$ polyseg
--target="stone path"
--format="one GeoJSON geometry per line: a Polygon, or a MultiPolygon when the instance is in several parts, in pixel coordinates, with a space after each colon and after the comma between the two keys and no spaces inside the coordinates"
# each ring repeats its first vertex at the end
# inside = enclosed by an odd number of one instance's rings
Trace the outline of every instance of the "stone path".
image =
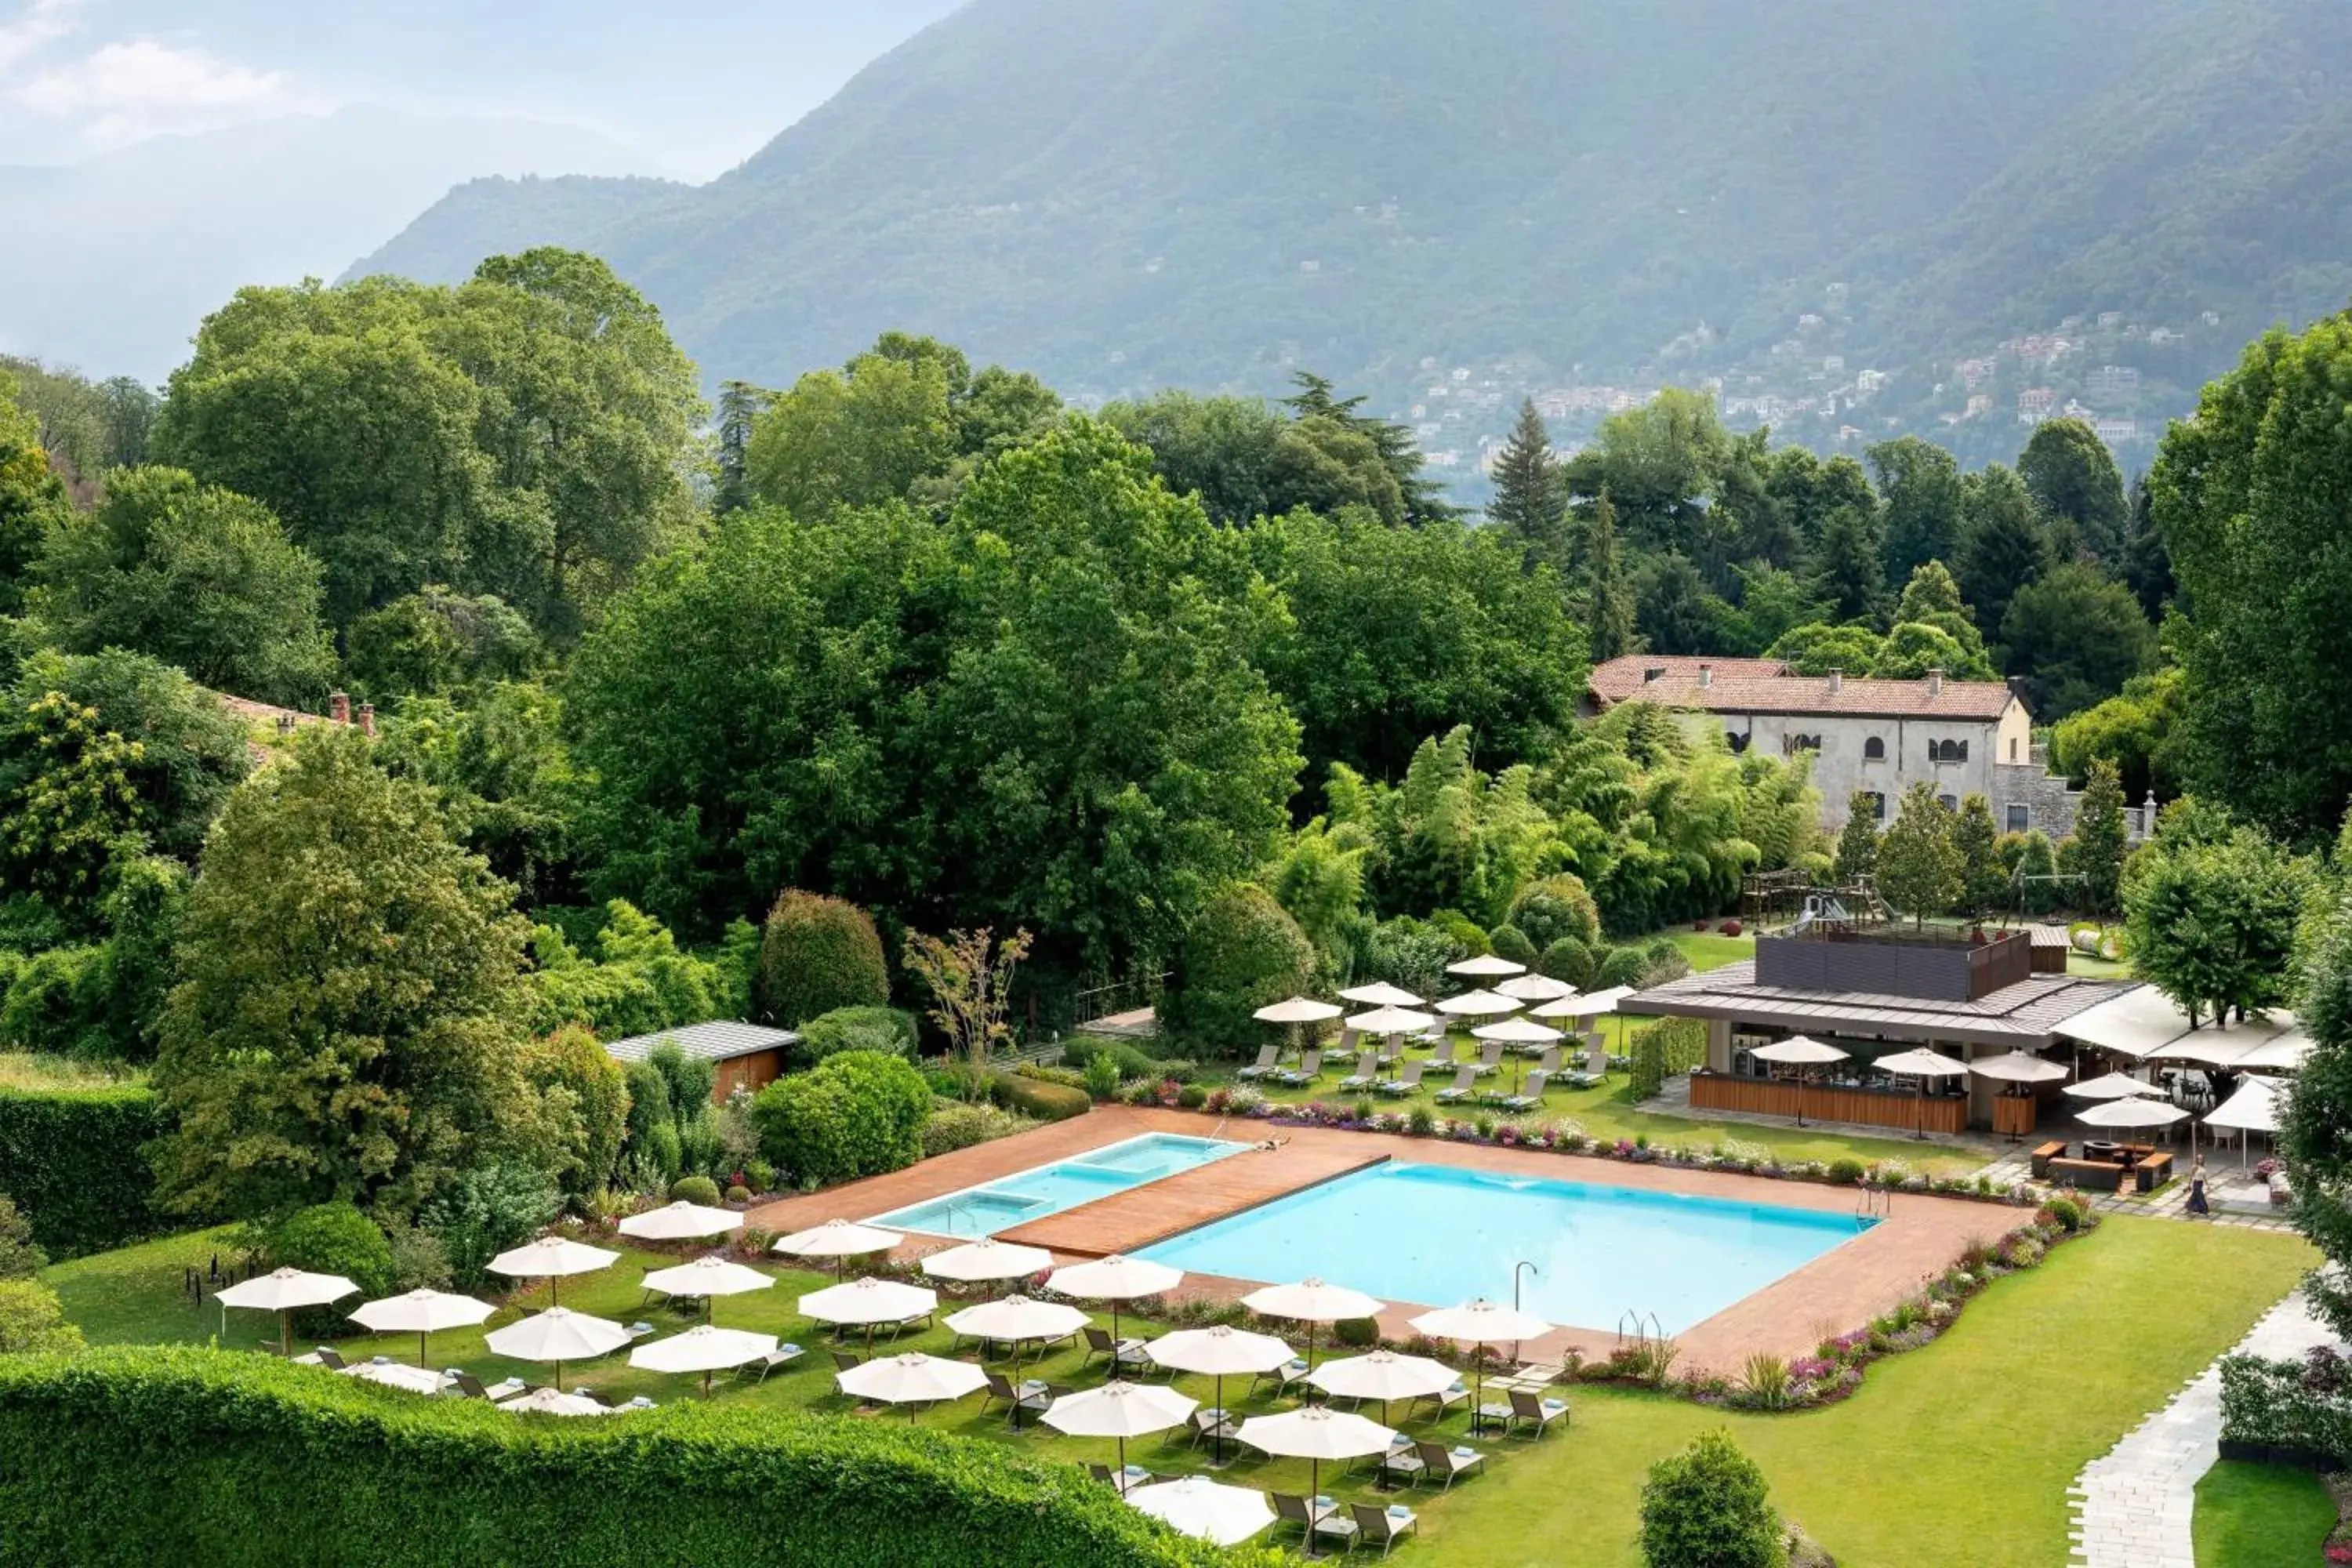
{"type": "MultiPolygon", "coordinates": [[[[2147,1194],[2076,1191],[2074,1198],[2097,1212],[2188,1220],[2227,1226],[2284,1233],[2293,1230],[2285,1208],[2269,1204],[2266,1187],[2242,1174],[2234,1164],[2209,1165],[2209,1200],[2213,1213],[2204,1220],[2187,1213],[2189,1184],[2184,1176],[2178,1177],[2157,1193],[2147,1194]]],[[[1982,1173],[2005,1185],[2031,1179],[2030,1146],[2021,1145],[1986,1167],[1982,1173]]]]}
{"type": "MultiPolygon", "coordinates": [[[[2195,1568],[2191,1527],[2196,1483],[2217,1460],[2221,1417],[2221,1379],[2217,1365],[2191,1379],[2166,1407],[2150,1416],[2106,1454],[2088,1464],[2070,1489],[2072,1568],[2195,1568]]],[[[2260,1320],[2233,1352],[2288,1359],[2333,1338],[2312,1315],[2298,1290],[2260,1320]]]]}

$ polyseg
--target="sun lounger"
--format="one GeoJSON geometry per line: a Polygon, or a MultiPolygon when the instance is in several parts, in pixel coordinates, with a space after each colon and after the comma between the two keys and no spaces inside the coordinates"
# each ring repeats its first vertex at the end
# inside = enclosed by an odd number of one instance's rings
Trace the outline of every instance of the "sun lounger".
{"type": "Polygon", "coordinates": [[[1408,1097],[1418,1094],[1426,1063],[1419,1059],[1404,1061],[1396,1079],[1383,1080],[1374,1085],[1376,1091],[1383,1095],[1397,1097],[1408,1097]]]}
{"type": "Polygon", "coordinates": [[[1051,1395],[1047,1384],[1038,1380],[1028,1380],[1016,1386],[1003,1373],[988,1371],[982,1410],[984,1415],[991,1404],[1001,1401],[1006,1405],[1010,1426],[1016,1431],[1022,1428],[1021,1416],[1025,1410],[1040,1415],[1050,1406],[1051,1395]]]}
{"type": "Polygon", "coordinates": [[[1320,1510],[1314,1521],[1313,1532],[1318,1536],[1331,1538],[1344,1542],[1343,1551],[1351,1552],[1357,1542],[1359,1527],[1350,1511],[1336,1504],[1325,1504],[1318,1498],[1314,1504],[1320,1510]]]}
{"type": "Polygon", "coordinates": [[[1359,1053],[1354,1072],[1339,1081],[1339,1088],[1343,1090],[1359,1090],[1370,1088],[1377,1081],[1379,1068],[1378,1052],[1369,1050],[1359,1053]]]}
{"type": "Polygon", "coordinates": [[[1192,1445],[1196,1446],[1204,1439],[1229,1441],[1235,1437],[1238,1425],[1230,1413],[1218,1407],[1207,1406],[1194,1411],[1191,1418],[1192,1432],[1192,1445]]]}
{"type": "Polygon", "coordinates": [[[1123,1497],[1131,1490],[1156,1482],[1160,1478],[1139,1466],[1128,1465],[1122,1473],[1115,1474],[1105,1465],[1091,1463],[1087,1467],[1093,1479],[1111,1487],[1123,1497]]]}
{"type": "Polygon", "coordinates": [[[331,1371],[341,1372],[347,1370],[349,1364],[333,1347],[320,1346],[314,1352],[316,1363],[331,1371]]]}
{"type": "Polygon", "coordinates": [[[1432,1068],[1444,1068],[1455,1066],[1454,1056],[1457,1043],[1448,1035],[1436,1040],[1434,1053],[1425,1065],[1432,1068]]]}
{"type": "Polygon", "coordinates": [[[1500,1103],[1511,1110],[1520,1111],[1539,1109],[1541,1099],[1549,1081],[1549,1074],[1541,1068],[1528,1074],[1520,1094],[1501,1097],[1500,1103]]]}
{"type": "Polygon", "coordinates": [[[1400,1433],[1379,1461],[1376,1480],[1384,1481],[1391,1477],[1406,1487],[1417,1484],[1425,1469],[1425,1463],[1416,1450],[1412,1440],[1400,1433]]]}
{"type": "Polygon", "coordinates": [[[1443,1489],[1449,1489],[1454,1479],[1483,1466],[1485,1453],[1466,1446],[1447,1447],[1438,1442],[1420,1441],[1415,1444],[1415,1451],[1423,1462],[1425,1476],[1444,1480],[1443,1489]]]}
{"type": "Polygon", "coordinates": [[[1413,1401],[1414,1405],[1426,1404],[1433,1407],[1431,1414],[1440,1419],[1455,1405],[1465,1402],[1470,1396],[1470,1390],[1458,1381],[1446,1389],[1430,1394],[1420,1396],[1413,1401]]]}
{"type": "Polygon", "coordinates": [[[1313,1084],[1320,1078],[1322,1053],[1318,1048],[1306,1051],[1298,1068],[1278,1071],[1272,1075],[1278,1082],[1290,1087],[1302,1087],[1313,1084]]]}
{"type": "Polygon", "coordinates": [[[1538,1395],[1522,1390],[1512,1390],[1507,1393],[1507,1403],[1485,1405],[1479,1408],[1479,1421],[1498,1420],[1507,1435],[1523,1424],[1532,1424],[1535,1436],[1540,1436],[1552,1422],[1567,1420],[1570,1409],[1564,1401],[1538,1395]]]}
{"type": "Polygon", "coordinates": [[[1349,1508],[1354,1529],[1355,1543],[1369,1546],[1378,1542],[1384,1559],[1397,1540],[1415,1531],[1418,1518],[1412,1510],[1402,1505],[1381,1506],[1376,1504],[1351,1503],[1349,1508]]]}
{"type": "Polygon", "coordinates": [[[1476,1071],[1482,1077],[1498,1073],[1506,1042],[1496,1040],[1482,1043],[1479,1057],[1474,1065],[1476,1071]]]}
{"type": "Polygon", "coordinates": [[[1099,1328],[1089,1326],[1083,1331],[1087,1347],[1087,1363],[1097,1355],[1108,1359],[1115,1374],[1131,1369],[1147,1373],[1156,1366],[1145,1350],[1145,1343],[1141,1339],[1131,1336],[1114,1342],[1108,1332],[1099,1328]]]}
{"type": "Polygon", "coordinates": [[[1276,1070],[1279,1060],[1280,1047],[1273,1045],[1261,1047],[1255,1062],[1238,1070],[1237,1077],[1244,1080],[1259,1079],[1269,1075],[1276,1070]]]}
{"type": "Polygon", "coordinates": [[[1562,1047],[1556,1043],[1542,1047],[1539,1052],[1530,1053],[1538,1056],[1537,1069],[1547,1074],[1557,1074],[1560,1069],[1562,1056],[1562,1047]]]}
{"type": "Polygon", "coordinates": [[[1454,1104],[1471,1100],[1477,1096],[1478,1068],[1474,1064],[1458,1066],[1454,1080],[1450,1087],[1438,1091],[1435,1097],[1440,1104],[1454,1104]]]}
{"type": "Polygon", "coordinates": [[[1305,1378],[1309,1369],[1303,1359],[1295,1358],[1276,1368],[1253,1375],[1250,1391],[1254,1394],[1259,1384],[1269,1380],[1274,1382],[1276,1394],[1285,1394],[1292,1384],[1305,1378]]]}
{"type": "Polygon", "coordinates": [[[1302,1541],[1311,1535],[1320,1519],[1333,1510],[1331,1504],[1316,1502],[1294,1494],[1269,1492],[1268,1496],[1274,1506],[1278,1521],[1285,1525],[1296,1525],[1301,1531],[1302,1541]]]}

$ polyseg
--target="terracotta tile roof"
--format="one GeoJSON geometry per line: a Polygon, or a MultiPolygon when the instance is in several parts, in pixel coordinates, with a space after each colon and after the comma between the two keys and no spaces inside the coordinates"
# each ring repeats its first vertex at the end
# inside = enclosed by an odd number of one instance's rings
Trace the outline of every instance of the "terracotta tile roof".
{"type": "Polygon", "coordinates": [[[1604,707],[1634,699],[1670,707],[1734,713],[1811,714],[1997,721],[2012,698],[2005,683],[1944,680],[1940,691],[1931,695],[1928,682],[1790,675],[1780,661],[1759,659],[1708,659],[1634,655],[1609,661],[1593,670],[1589,688],[1604,707]],[[1700,684],[1702,665],[1711,668],[1706,684],[1700,684]]]}

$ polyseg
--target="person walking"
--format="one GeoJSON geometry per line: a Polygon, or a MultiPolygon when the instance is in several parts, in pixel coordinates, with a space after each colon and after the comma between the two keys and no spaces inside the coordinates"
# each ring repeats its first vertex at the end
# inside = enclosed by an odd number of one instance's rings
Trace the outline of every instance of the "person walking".
{"type": "Polygon", "coordinates": [[[2194,1159],[2189,1174],[2189,1194],[2187,1205],[2187,1212],[2193,1215],[2210,1216],[2210,1212],[2207,1196],[2207,1175],[2204,1156],[2200,1152],[2194,1159]]]}

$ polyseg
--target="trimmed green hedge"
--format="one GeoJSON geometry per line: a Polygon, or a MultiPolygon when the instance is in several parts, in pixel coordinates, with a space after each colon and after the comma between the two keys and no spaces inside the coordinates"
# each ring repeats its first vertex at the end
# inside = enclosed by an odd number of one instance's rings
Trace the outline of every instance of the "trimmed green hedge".
{"type": "Polygon", "coordinates": [[[1045,1121],[1067,1120],[1090,1111],[1094,1102],[1088,1090],[1023,1076],[1008,1070],[997,1070],[991,1075],[991,1095],[1002,1107],[1045,1121]]]}
{"type": "Polygon", "coordinates": [[[144,1086],[71,1090],[0,1091],[0,1186],[31,1219],[36,1242],[58,1259],[113,1247],[154,1234],[162,1225],[153,1205],[153,1178],[142,1149],[169,1127],[168,1115],[157,1096],[144,1086]]]}
{"type": "Polygon", "coordinates": [[[656,1411],[593,1421],[512,1415],[471,1400],[425,1399],[243,1352],[118,1347],[70,1358],[29,1355],[0,1363],[0,1563],[9,1568],[100,1568],[126,1563],[192,1563],[214,1568],[484,1568],[488,1564],[561,1562],[567,1568],[690,1568],[722,1563],[773,1568],[970,1568],[981,1562],[1119,1568],[1270,1568],[1283,1558],[1269,1549],[1226,1552],[1181,1538],[1125,1505],[1077,1469],[898,1422],[831,1418],[680,1398],[656,1411]]]}
{"type": "Polygon", "coordinates": [[[2352,1458],[2352,1391],[2344,1387],[2343,1362],[2332,1363],[2337,1375],[2315,1389],[2312,1363],[2233,1354],[2221,1359],[2221,1442],[2228,1445],[2344,1460],[2352,1458]]]}
{"type": "Polygon", "coordinates": [[[1690,1072],[1706,1060],[1706,1026],[1703,1020],[1685,1018],[1665,1018],[1637,1027],[1632,1034],[1629,1049],[1632,1063],[1630,1093],[1636,1102],[1657,1094],[1667,1078],[1690,1072]]]}

